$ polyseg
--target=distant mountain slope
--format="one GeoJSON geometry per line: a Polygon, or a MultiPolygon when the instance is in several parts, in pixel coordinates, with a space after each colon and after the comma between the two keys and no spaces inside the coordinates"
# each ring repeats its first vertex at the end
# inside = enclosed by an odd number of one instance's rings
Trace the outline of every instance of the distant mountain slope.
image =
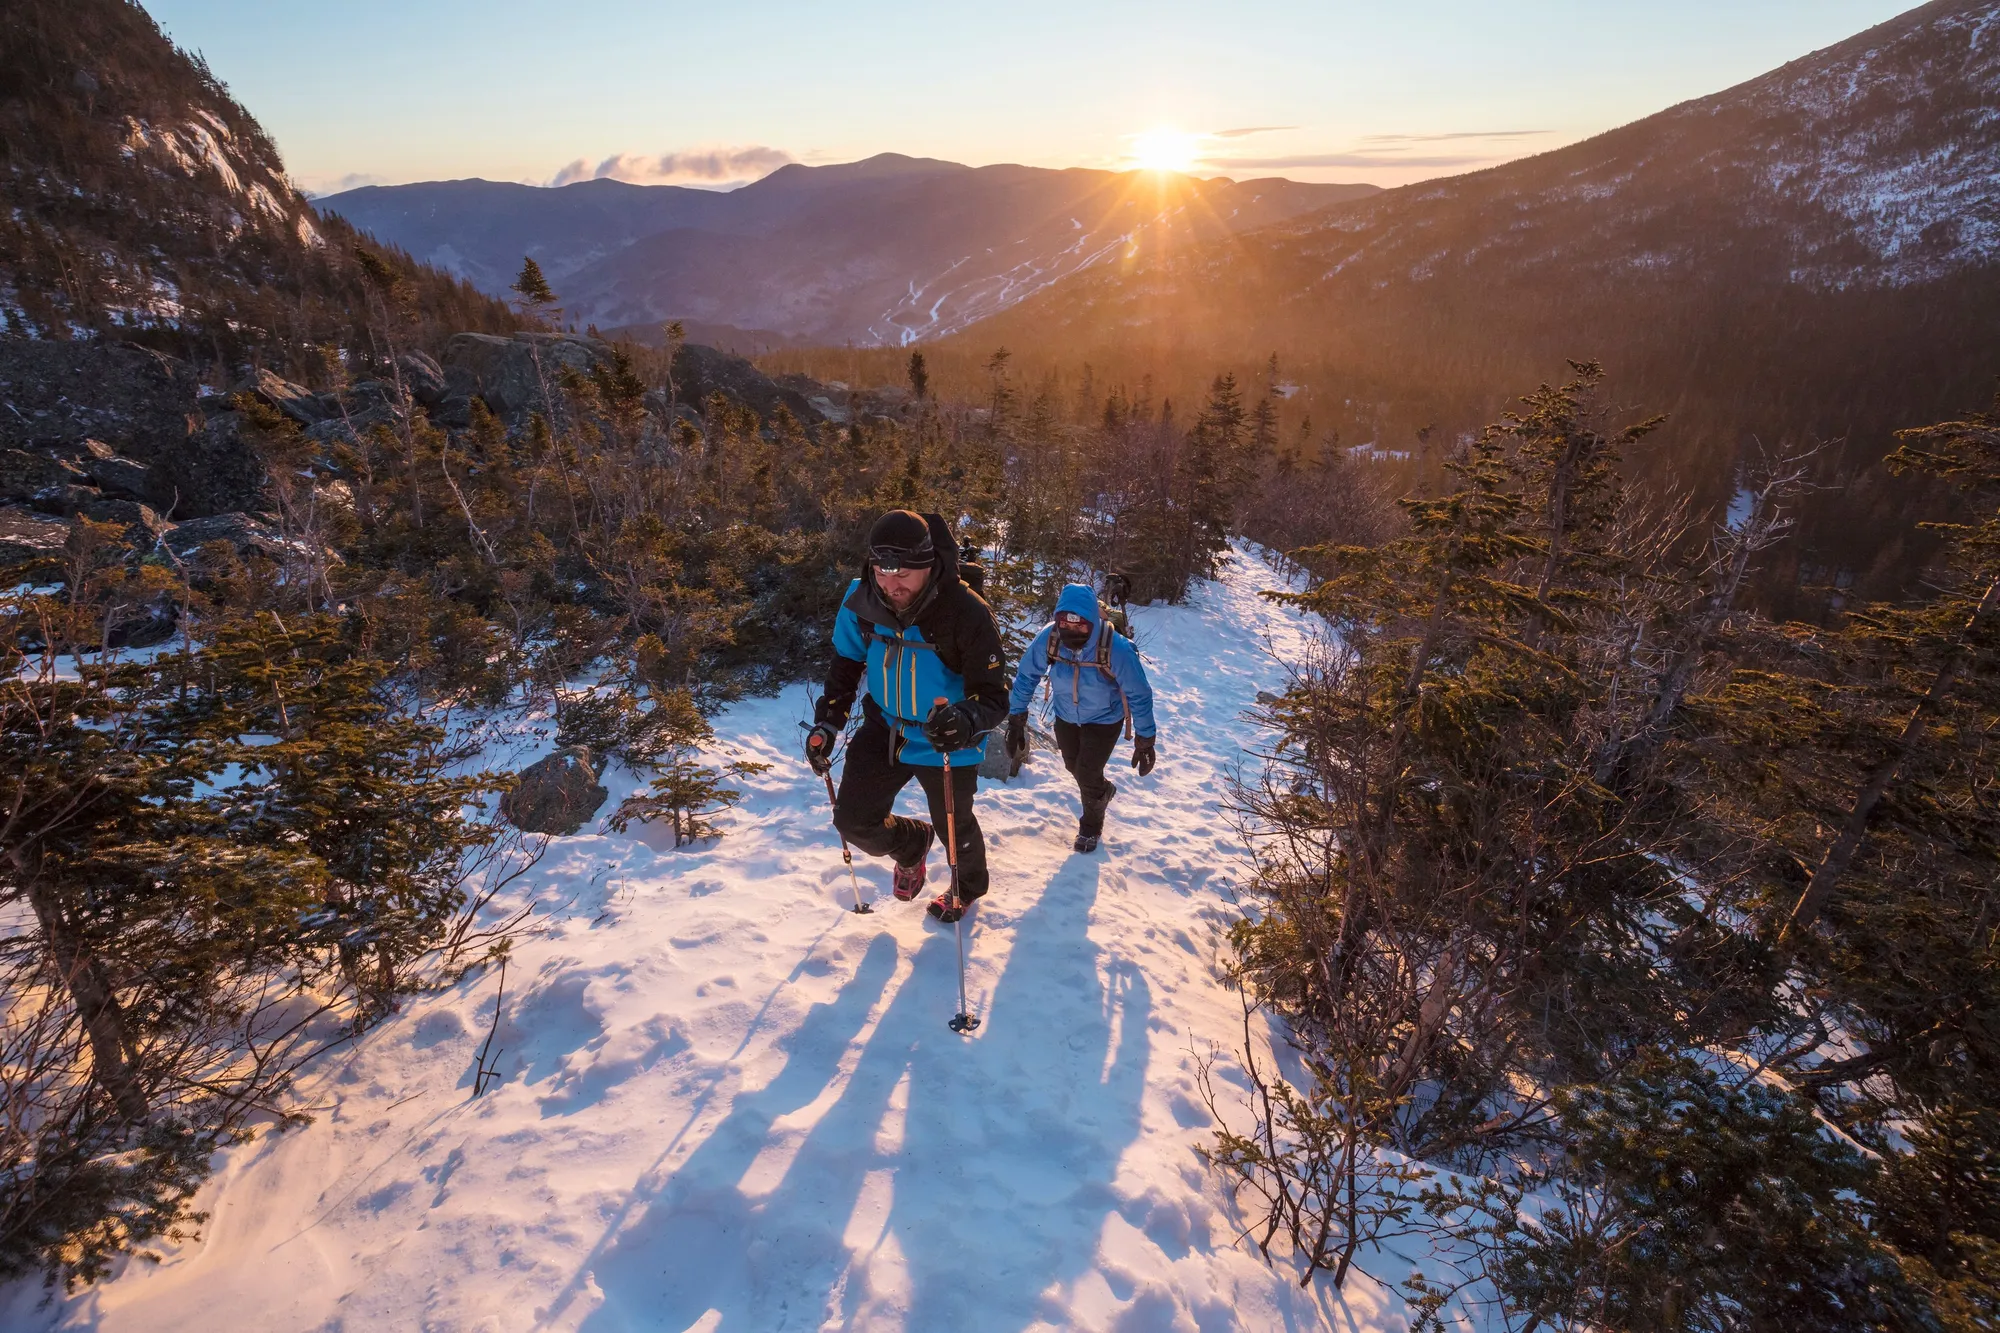
{"type": "Polygon", "coordinates": [[[569,317],[610,327],[681,317],[833,342],[897,344],[961,329],[1075,273],[1113,259],[1125,264],[1149,248],[1210,241],[1374,192],[1374,187],[1158,178],[1147,174],[1000,166],[982,168],[886,153],[862,162],[826,167],[789,166],[752,185],[728,194],[597,181],[553,189],[470,181],[365,188],[321,201],[364,230],[498,293],[512,280],[523,255],[533,255],[558,285],[569,317]]]}
{"type": "MultiPolygon", "coordinates": [[[[1992,0],[1938,0],[1887,24],[1729,91],[1681,106],[1567,148],[1478,173],[1415,185],[1294,220],[1244,244],[1201,254],[1161,253],[1133,272],[1078,286],[1021,313],[1024,319],[1106,330],[1149,318],[1163,296],[1287,329],[1303,310],[1317,311],[1383,288],[1424,299],[1479,283],[1716,281],[1723,276],[1827,290],[1922,284],[1991,266],[2000,255],[2000,4],[1992,0]]],[[[1243,330],[1241,317],[1210,336],[1233,339],[1243,330]]]]}
{"type": "MultiPolygon", "coordinates": [[[[200,62],[173,48],[143,9],[127,0],[11,0],[0,12],[0,333],[38,337],[109,335],[232,361],[259,347],[267,355],[336,338],[366,304],[350,251],[357,240],[345,224],[322,220],[289,181],[270,137],[200,62]]],[[[487,297],[394,255],[384,255],[405,277],[413,311],[443,327],[503,328],[516,321],[487,297]]]]}
{"type": "MultiPolygon", "coordinates": [[[[1837,475],[1878,458],[1888,431],[1983,402],[2000,367],[2000,0],[1940,0],[1750,82],[1557,151],[1465,176],[1401,188],[1198,250],[1158,251],[1126,269],[1100,269],[1018,305],[967,335],[966,357],[1001,342],[1129,373],[1242,361],[1275,350],[1306,390],[1287,405],[1351,440],[1410,448],[1418,427],[1445,441],[1491,417],[1511,394],[1560,372],[1564,356],[1605,360],[1620,398],[1674,411],[1677,422],[1654,450],[1676,481],[1709,498],[1729,487],[1736,459],[1752,438],[1846,437],[1837,475]]],[[[1802,563],[1867,568],[1896,539],[1898,495],[1876,477],[1813,501],[1802,563]]]]}
{"type": "Polygon", "coordinates": [[[681,227],[699,227],[718,220],[730,197],[717,191],[668,186],[647,187],[611,180],[591,180],[556,189],[477,179],[398,186],[369,186],[321,198],[318,205],[343,217],[367,233],[389,241],[493,294],[504,293],[515,279],[524,256],[533,255],[552,279],[560,282],[581,266],[658,232],[681,227]]]}

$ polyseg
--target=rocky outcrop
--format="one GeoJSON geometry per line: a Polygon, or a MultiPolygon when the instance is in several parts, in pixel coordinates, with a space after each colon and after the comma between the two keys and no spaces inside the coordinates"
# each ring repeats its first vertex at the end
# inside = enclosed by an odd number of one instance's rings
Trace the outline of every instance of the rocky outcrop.
{"type": "Polygon", "coordinates": [[[97,522],[117,523],[124,527],[126,538],[142,550],[150,549],[175,527],[149,506],[129,500],[97,497],[85,500],[75,507],[74,513],[97,522]]]}
{"type": "Polygon", "coordinates": [[[826,419],[826,414],[801,389],[776,382],[744,358],[701,345],[682,344],[671,366],[678,399],[700,410],[712,394],[719,393],[751,408],[768,421],[782,404],[802,423],[814,423],[826,419]]]}
{"type": "Polygon", "coordinates": [[[311,427],[330,416],[329,405],[322,397],[301,386],[282,379],[268,370],[259,370],[248,390],[302,426],[311,427]]]}
{"type": "MultiPolygon", "coordinates": [[[[95,341],[39,341],[0,338],[0,499],[32,503],[43,509],[73,512],[97,497],[129,501],[181,518],[257,507],[266,478],[253,450],[238,437],[239,413],[205,411],[197,380],[186,363],[145,349],[95,341]]],[[[297,420],[315,419],[325,406],[319,396],[261,371],[251,389],[297,420]]]]}
{"type": "Polygon", "coordinates": [[[178,519],[260,508],[266,478],[263,465],[241,433],[242,414],[228,410],[209,418],[204,428],[159,453],[150,471],[148,501],[178,519]]]}
{"type": "Polygon", "coordinates": [[[504,419],[513,419],[542,405],[542,385],[545,381],[553,392],[565,369],[585,372],[609,355],[609,345],[596,339],[545,333],[524,333],[508,338],[476,333],[461,333],[449,339],[440,362],[446,389],[439,402],[455,394],[480,397],[491,411],[504,419]]]}
{"type": "Polygon", "coordinates": [[[61,496],[66,488],[84,484],[87,478],[81,469],[69,461],[43,453],[11,449],[0,451],[0,500],[37,504],[48,508],[48,502],[61,496]]]}
{"type": "Polygon", "coordinates": [[[440,363],[426,353],[420,351],[405,354],[397,362],[405,387],[415,402],[427,408],[433,408],[448,396],[450,391],[446,375],[440,363]]]}
{"type": "Polygon", "coordinates": [[[59,558],[63,554],[71,526],[67,521],[38,514],[19,508],[0,508],[0,570],[14,571],[30,565],[59,558]]]}
{"type": "Polygon", "coordinates": [[[241,555],[257,554],[275,561],[293,553],[289,544],[271,527],[241,512],[228,512],[189,520],[174,525],[162,537],[161,544],[178,558],[186,560],[196,555],[202,547],[214,542],[228,542],[241,555]]]}
{"type": "Polygon", "coordinates": [[[514,787],[501,798],[501,814],[522,831],[566,836],[576,834],[608,798],[608,789],[598,783],[589,748],[578,746],[561,749],[518,773],[514,787]]]}
{"type": "Polygon", "coordinates": [[[0,338],[0,445],[33,451],[73,447],[87,439],[99,440],[113,452],[147,462],[201,430],[203,421],[196,378],[186,363],[145,349],[96,341],[47,341],[0,338]]]}

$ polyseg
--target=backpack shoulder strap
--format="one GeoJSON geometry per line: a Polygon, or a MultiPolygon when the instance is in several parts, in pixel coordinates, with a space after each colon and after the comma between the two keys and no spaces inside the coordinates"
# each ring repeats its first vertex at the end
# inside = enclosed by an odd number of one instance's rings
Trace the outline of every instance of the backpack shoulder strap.
{"type": "Polygon", "coordinates": [[[1133,734],[1133,729],[1130,699],[1111,667],[1109,662],[1114,634],[1108,623],[1101,634],[1096,657],[1097,669],[1118,693],[1124,713],[1124,737],[1129,741],[1133,734]]]}

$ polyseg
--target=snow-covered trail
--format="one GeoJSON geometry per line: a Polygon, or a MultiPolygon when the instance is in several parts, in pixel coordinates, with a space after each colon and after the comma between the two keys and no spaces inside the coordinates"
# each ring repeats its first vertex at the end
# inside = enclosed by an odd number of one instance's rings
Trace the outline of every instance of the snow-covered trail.
{"type": "Polygon", "coordinates": [[[202,1240],[40,1312],[21,1288],[0,1309],[4,1326],[104,1330],[714,1330],[1165,1330],[1401,1328],[1400,1303],[1358,1277],[1345,1295],[1302,1291],[1237,1241],[1216,1182],[1194,1156],[1211,1131],[1194,1076],[1211,1043],[1233,1048],[1241,1013],[1213,970],[1241,850],[1221,809],[1229,771],[1256,737],[1241,715],[1304,644],[1304,623],[1257,598],[1275,575],[1243,553],[1184,607],[1135,609],[1135,626],[1159,699],[1162,762],[1146,781],[1115,759],[1119,789],[1097,854],[1071,852],[1077,796],[1055,755],[1039,755],[1013,784],[981,787],[994,889],[969,918],[970,994],[983,1025],[968,1039],[946,1029],[958,999],[953,935],[887,895],[888,863],[858,858],[876,913],[843,913],[850,892],[821,786],[795,757],[806,688],[731,708],[717,725],[725,744],[768,763],[714,845],[678,852],[603,833],[556,840],[536,874],[540,893],[563,908],[546,934],[518,944],[498,1033],[505,1081],[472,1099],[473,1057],[494,1014],[495,976],[416,1001],[307,1081],[317,1124],[230,1152],[199,1203],[213,1214],[202,1240]]]}

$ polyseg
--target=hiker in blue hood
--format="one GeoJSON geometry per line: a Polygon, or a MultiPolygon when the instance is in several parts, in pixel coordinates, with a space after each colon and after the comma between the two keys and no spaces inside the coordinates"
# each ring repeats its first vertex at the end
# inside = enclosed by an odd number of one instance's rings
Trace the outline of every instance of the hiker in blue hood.
{"type": "Polygon", "coordinates": [[[835,824],[854,848],[894,860],[893,895],[898,901],[913,901],[926,883],[926,858],[938,831],[956,825],[957,897],[948,891],[931,902],[928,913],[947,924],[958,920],[965,906],[987,892],[988,876],[983,836],[972,805],[987,732],[996,728],[1006,708],[1004,649],[989,605],[960,578],[959,547],[941,516],[898,509],[881,515],[869,533],[867,559],[842,600],[832,634],[833,658],[804,748],[814,773],[827,774],[858,691],[862,694],[863,722],[850,741],[835,803],[835,824]],[[896,797],[913,777],[921,784],[933,816],[930,822],[892,813],[896,797]],[[951,819],[946,819],[944,760],[950,757],[951,819]]]}
{"type": "Polygon", "coordinates": [[[1137,651],[1130,640],[1107,624],[1095,592],[1083,584],[1070,584],[1060,593],[1053,622],[1040,632],[1024,654],[1010,695],[1006,742],[1009,758],[1017,761],[1027,753],[1026,713],[1044,676],[1050,679],[1056,739],[1066,768],[1077,780],[1083,807],[1074,846],[1078,852],[1092,852],[1100,840],[1105,812],[1117,789],[1103,774],[1122,730],[1133,738],[1132,766],[1142,778],[1151,772],[1156,759],[1156,732],[1150,685],[1137,651]]]}

